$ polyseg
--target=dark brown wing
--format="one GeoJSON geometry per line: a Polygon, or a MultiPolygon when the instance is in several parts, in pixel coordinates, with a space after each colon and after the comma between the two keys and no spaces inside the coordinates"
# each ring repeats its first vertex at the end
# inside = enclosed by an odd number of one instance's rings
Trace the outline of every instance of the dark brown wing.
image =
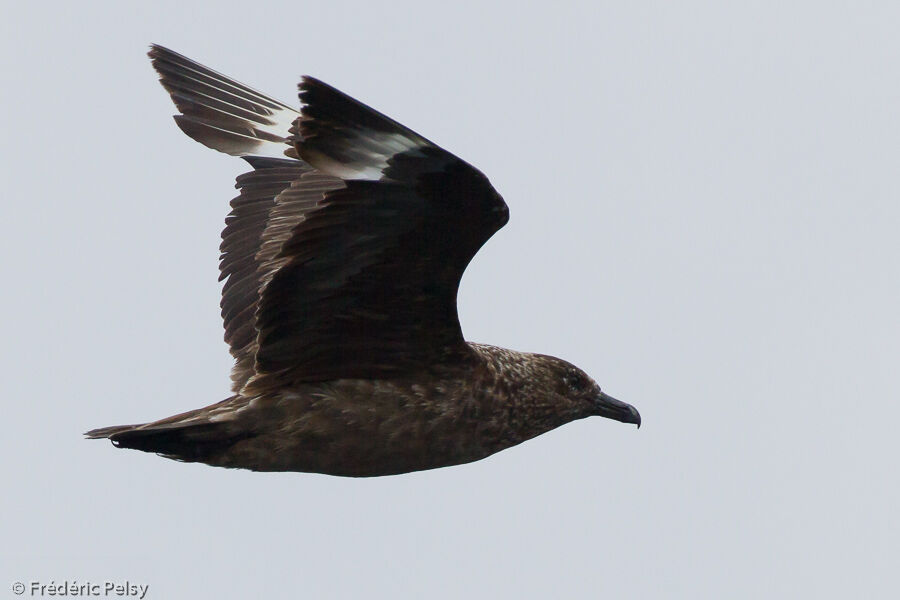
{"type": "Polygon", "coordinates": [[[222,307],[227,339],[236,362],[233,378],[236,392],[252,379],[257,387],[269,382],[326,380],[344,377],[382,377],[423,368],[438,362],[466,360],[470,352],[462,337],[456,313],[456,293],[463,270],[481,245],[508,220],[506,206],[480,172],[403,126],[314,79],[306,79],[301,86],[304,114],[292,137],[287,129],[299,113],[283,104],[163,47],[154,46],[149,55],[180,112],[175,121],[189,136],[214,149],[246,157],[256,170],[238,178],[239,196],[234,199],[223,236],[221,270],[224,283],[222,307]],[[300,156],[307,162],[281,158],[300,156]]]}
{"type": "Polygon", "coordinates": [[[301,157],[321,172],[344,179],[344,187],[327,192],[318,207],[297,224],[280,252],[280,265],[263,289],[255,326],[259,329],[255,387],[287,382],[388,377],[425,368],[436,363],[469,359],[471,351],[463,339],[457,316],[456,293],[464,270],[481,245],[509,219],[506,205],[482,173],[408,129],[315,79],[306,78],[301,85],[302,116],[295,128],[295,144],[301,157]]]}

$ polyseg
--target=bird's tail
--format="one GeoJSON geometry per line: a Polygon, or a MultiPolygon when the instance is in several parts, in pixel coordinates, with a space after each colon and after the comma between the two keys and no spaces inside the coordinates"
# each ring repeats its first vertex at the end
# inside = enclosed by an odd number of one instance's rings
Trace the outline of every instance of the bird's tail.
{"type": "Polygon", "coordinates": [[[87,439],[105,439],[110,438],[114,435],[124,432],[134,430],[143,426],[144,425],[120,425],[116,426],[112,426],[94,429],[89,431],[84,434],[87,439]]]}
{"type": "Polygon", "coordinates": [[[111,426],[91,430],[83,434],[89,439],[109,439],[116,447],[133,449],[160,454],[168,458],[189,462],[214,462],[214,457],[222,453],[238,441],[252,437],[252,433],[233,420],[213,420],[209,419],[211,406],[153,422],[144,424],[111,426]]]}

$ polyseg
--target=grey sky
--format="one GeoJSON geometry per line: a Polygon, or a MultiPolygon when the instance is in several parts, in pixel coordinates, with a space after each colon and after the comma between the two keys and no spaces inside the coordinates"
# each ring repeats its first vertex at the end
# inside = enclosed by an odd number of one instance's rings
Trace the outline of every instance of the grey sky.
{"type": "Polygon", "coordinates": [[[895,598],[900,587],[897,454],[900,269],[900,118],[900,8],[893,2],[493,4],[437,3],[156,3],[46,3],[8,8],[0,41],[4,90],[2,282],[4,413],[0,587],[17,581],[112,580],[149,584],[148,598],[514,598],[895,598]],[[302,474],[260,474],[181,464],[80,439],[87,428],[159,418],[226,398],[230,363],[218,317],[217,246],[235,175],[247,170],[242,161],[208,150],[183,135],[170,119],[173,109],[144,53],[151,42],[161,43],[287,102],[301,73],[315,75],[388,114],[485,171],[510,206],[511,222],[479,253],[462,282],[460,316],[467,339],[560,356],[581,366],[610,393],[642,410],[642,430],[601,419],[580,421],[473,465],[364,481],[302,474]]]}

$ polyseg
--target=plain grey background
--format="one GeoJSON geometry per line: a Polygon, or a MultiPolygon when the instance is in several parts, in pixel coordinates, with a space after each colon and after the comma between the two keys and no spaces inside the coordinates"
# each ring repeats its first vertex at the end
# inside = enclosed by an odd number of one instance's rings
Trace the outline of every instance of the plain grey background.
{"type": "Polygon", "coordinates": [[[148,598],[897,598],[900,549],[897,422],[898,418],[900,168],[900,10],[895,2],[705,2],[517,3],[160,2],[24,3],[7,7],[0,36],[3,83],[2,353],[3,403],[0,597],[11,597],[14,581],[126,581],[150,585],[148,598]],[[300,74],[314,74],[403,122],[485,171],[511,207],[511,221],[479,254],[463,278],[459,312],[467,339],[561,356],[583,367],[610,393],[641,408],[642,430],[598,418],[577,422],[473,465],[364,481],[305,474],[261,474],[182,464],[80,438],[91,427],[150,420],[217,401],[228,395],[230,361],[218,316],[217,239],[242,161],[208,150],[180,133],[170,118],[174,110],[144,55],[150,42],[159,42],[285,101],[294,102],[300,74]]]}

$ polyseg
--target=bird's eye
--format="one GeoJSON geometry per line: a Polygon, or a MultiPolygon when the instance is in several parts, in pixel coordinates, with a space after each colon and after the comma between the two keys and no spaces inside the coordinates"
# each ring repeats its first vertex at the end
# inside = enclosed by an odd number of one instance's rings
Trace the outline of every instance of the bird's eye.
{"type": "Polygon", "coordinates": [[[570,390],[578,392],[584,391],[587,387],[587,379],[580,374],[575,372],[570,372],[565,377],[565,381],[570,390]]]}

